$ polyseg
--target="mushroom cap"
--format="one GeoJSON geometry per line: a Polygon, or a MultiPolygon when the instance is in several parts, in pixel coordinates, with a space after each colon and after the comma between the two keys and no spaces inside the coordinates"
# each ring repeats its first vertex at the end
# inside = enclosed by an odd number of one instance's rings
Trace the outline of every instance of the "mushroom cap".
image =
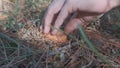
{"type": "Polygon", "coordinates": [[[63,34],[64,33],[59,33],[55,35],[53,35],[49,33],[44,35],[46,36],[45,37],[50,40],[51,40],[56,43],[65,43],[67,40],[67,35],[63,34]]]}

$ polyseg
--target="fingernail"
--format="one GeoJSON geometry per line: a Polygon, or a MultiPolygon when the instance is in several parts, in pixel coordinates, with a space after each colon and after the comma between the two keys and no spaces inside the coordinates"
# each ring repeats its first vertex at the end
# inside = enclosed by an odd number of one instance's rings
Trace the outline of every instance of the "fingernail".
{"type": "Polygon", "coordinates": [[[53,30],[51,33],[51,34],[55,35],[57,32],[57,30],[53,30]]]}

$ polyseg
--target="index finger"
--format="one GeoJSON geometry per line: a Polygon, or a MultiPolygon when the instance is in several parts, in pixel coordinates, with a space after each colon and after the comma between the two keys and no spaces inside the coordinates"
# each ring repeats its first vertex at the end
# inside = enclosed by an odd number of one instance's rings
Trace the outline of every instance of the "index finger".
{"type": "Polygon", "coordinates": [[[57,1],[59,0],[55,0],[49,5],[51,6],[49,6],[44,19],[45,24],[44,25],[44,33],[49,33],[50,29],[51,23],[55,14],[59,12],[63,5],[65,1],[66,0],[61,0],[57,1]]]}
{"type": "Polygon", "coordinates": [[[69,13],[68,6],[67,4],[65,5],[64,6],[61,10],[56,20],[54,26],[56,28],[52,30],[52,34],[55,35],[58,31],[58,30],[63,23],[64,21],[67,17],[69,13]]]}

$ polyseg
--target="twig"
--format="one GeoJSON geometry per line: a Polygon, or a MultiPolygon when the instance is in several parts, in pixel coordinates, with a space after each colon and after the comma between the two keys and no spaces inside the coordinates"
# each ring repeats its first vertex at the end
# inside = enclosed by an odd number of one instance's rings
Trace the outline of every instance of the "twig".
{"type": "Polygon", "coordinates": [[[68,49],[73,46],[75,46],[79,43],[74,42],[76,43],[71,43],[71,47],[70,45],[66,45],[63,47],[57,49],[50,52],[49,51],[49,56],[54,56],[52,55],[58,54],[66,50],[67,49],[68,49]]]}
{"type": "Polygon", "coordinates": [[[1,45],[2,43],[3,48],[4,52],[3,50],[6,60],[8,60],[7,54],[6,53],[6,49],[4,44],[2,40],[0,38],[1,45]]]}
{"type": "Polygon", "coordinates": [[[91,61],[86,65],[81,67],[82,68],[86,68],[90,67],[93,62],[93,60],[91,61]]]}
{"type": "Polygon", "coordinates": [[[34,67],[34,68],[38,68],[37,67],[39,64],[42,58],[43,56],[44,58],[44,56],[46,52],[47,51],[45,51],[40,58],[34,67]]]}

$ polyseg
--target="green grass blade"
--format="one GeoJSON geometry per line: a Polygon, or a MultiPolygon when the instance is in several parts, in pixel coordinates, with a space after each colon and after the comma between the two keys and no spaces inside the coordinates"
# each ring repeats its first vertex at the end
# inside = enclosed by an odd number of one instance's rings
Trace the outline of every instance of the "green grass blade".
{"type": "Polygon", "coordinates": [[[111,65],[105,57],[105,56],[100,53],[99,52],[88,39],[86,35],[83,30],[81,25],[79,25],[78,28],[81,34],[81,36],[83,40],[92,51],[104,62],[108,64],[110,68],[112,68],[112,66],[111,65]]]}

